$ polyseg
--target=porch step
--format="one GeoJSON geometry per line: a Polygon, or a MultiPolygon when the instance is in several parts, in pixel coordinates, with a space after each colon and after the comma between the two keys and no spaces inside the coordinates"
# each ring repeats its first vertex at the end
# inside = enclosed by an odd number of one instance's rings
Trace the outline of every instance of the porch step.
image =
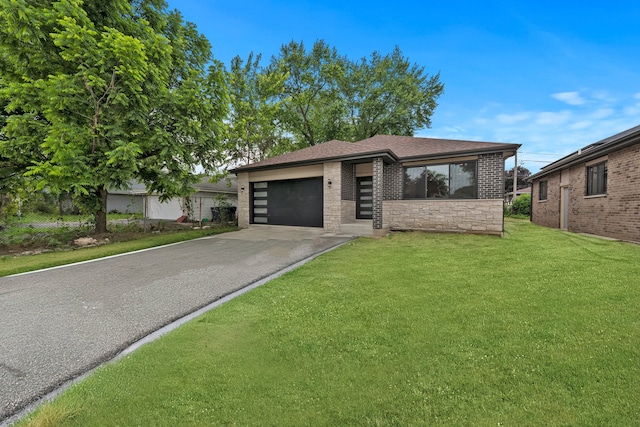
{"type": "Polygon", "coordinates": [[[373,225],[371,220],[360,220],[353,223],[340,224],[340,234],[346,234],[356,236],[373,236],[373,225]]]}

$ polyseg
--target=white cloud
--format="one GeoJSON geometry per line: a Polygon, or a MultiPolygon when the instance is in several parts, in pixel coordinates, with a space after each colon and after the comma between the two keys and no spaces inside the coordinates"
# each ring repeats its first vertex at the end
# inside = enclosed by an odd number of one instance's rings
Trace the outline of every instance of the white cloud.
{"type": "Polygon", "coordinates": [[[556,110],[557,104],[550,100],[535,110],[523,108],[521,104],[487,103],[470,110],[466,105],[449,107],[451,114],[446,121],[434,121],[434,128],[420,133],[421,136],[484,141],[491,141],[523,144],[517,159],[532,172],[537,172],[540,168],[585,146],[640,124],[640,93],[634,93],[615,99],[602,91],[599,95],[607,100],[596,101],[594,92],[589,92],[588,102],[580,108],[575,109],[562,106],[556,110]]]}
{"type": "Polygon", "coordinates": [[[591,95],[593,99],[604,102],[609,103],[613,103],[617,102],[616,98],[611,95],[608,91],[604,90],[596,90],[598,91],[593,91],[591,95]]]}
{"type": "Polygon", "coordinates": [[[567,122],[571,117],[571,113],[567,111],[561,111],[559,112],[542,112],[538,113],[536,118],[535,123],[539,125],[552,126],[556,126],[561,125],[567,122]]]}
{"type": "Polygon", "coordinates": [[[629,116],[640,116],[640,104],[638,104],[634,106],[629,106],[623,109],[623,111],[624,115],[629,116]]]}
{"type": "Polygon", "coordinates": [[[574,124],[569,125],[569,129],[574,130],[579,130],[587,128],[593,125],[593,121],[585,120],[586,121],[581,121],[573,123],[574,124]]]}
{"type": "Polygon", "coordinates": [[[463,127],[459,126],[448,126],[443,129],[447,132],[456,133],[460,133],[465,131],[465,129],[463,127]]]}
{"type": "Polygon", "coordinates": [[[614,114],[615,110],[612,108],[600,108],[596,110],[589,114],[589,117],[596,120],[605,118],[610,116],[614,114]]]}
{"type": "Polygon", "coordinates": [[[498,114],[496,117],[497,121],[504,124],[510,124],[524,121],[529,119],[532,116],[528,113],[518,113],[514,114],[498,114]]]}
{"type": "Polygon", "coordinates": [[[582,97],[578,91],[574,91],[572,92],[563,92],[557,93],[550,95],[554,98],[558,100],[566,103],[570,105],[576,106],[585,104],[587,101],[582,97]]]}

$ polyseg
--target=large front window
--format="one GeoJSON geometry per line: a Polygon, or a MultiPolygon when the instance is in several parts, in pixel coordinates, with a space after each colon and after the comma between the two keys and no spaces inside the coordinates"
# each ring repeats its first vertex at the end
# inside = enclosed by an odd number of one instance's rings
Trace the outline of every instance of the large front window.
{"type": "Polygon", "coordinates": [[[404,168],[404,199],[439,198],[453,198],[458,199],[477,198],[477,184],[476,161],[465,162],[446,164],[409,167],[404,168]]]}
{"type": "Polygon", "coordinates": [[[607,163],[603,162],[587,167],[587,185],[586,194],[587,196],[596,195],[602,195],[606,194],[607,188],[607,163]]]}

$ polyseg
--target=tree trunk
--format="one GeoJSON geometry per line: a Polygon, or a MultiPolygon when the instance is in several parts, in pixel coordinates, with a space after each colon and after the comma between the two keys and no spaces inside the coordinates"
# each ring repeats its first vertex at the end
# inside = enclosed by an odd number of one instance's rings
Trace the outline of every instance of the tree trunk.
{"type": "Polygon", "coordinates": [[[105,187],[101,185],[96,192],[96,194],[99,198],[101,207],[95,214],[95,231],[97,234],[106,233],[107,231],[107,191],[105,187]]]}

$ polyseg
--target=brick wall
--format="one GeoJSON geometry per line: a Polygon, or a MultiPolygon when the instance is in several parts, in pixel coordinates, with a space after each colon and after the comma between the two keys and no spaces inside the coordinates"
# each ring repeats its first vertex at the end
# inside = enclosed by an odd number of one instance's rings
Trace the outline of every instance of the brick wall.
{"type": "Polygon", "coordinates": [[[323,194],[323,200],[324,204],[323,211],[323,222],[324,230],[329,233],[338,233],[340,229],[342,210],[341,202],[342,194],[342,162],[331,162],[329,163],[324,163],[323,194]],[[332,182],[330,189],[327,183],[330,178],[332,182]]]}
{"type": "Polygon", "coordinates": [[[640,143],[609,155],[606,220],[605,225],[605,235],[626,240],[640,242],[640,143]]]}
{"type": "Polygon", "coordinates": [[[462,200],[442,199],[440,200],[389,200],[383,202],[384,216],[384,224],[394,230],[417,230],[447,232],[462,232],[483,234],[502,235],[503,231],[503,200],[462,200]]]}
{"type": "Polygon", "coordinates": [[[237,174],[238,198],[237,210],[238,222],[238,226],[241,228],[245,228],[249,227],[250,220],[249,203],[250,188],[249,185],[249,174],[246,172],[242,172],[237,174]]]}
{"type": "Polygon", "coordinates": [[[545,177],[541,181],[547,181],[547,196],[546,200],[539,200],[539,194],[540,181],[536,180],[532,185],[532,191],[531,195],[532,201],[532,221],[539,225],[556,228],[560,227],[560,172],[545,177]]]}
{"type": "Polygon", "coordinates": [[[356,184],[355,171],[355,164],[343,162],[341,168],[342,166],[342,200],[346,200],[355,201],[355,188],[356,184]]]}
{"type": "Polygon", "coordinates": [[[401,200],[403,197],[403,166],[399,163],[392,163],[394,164],[384,165],[383,170],[383,200],[401,200]]]}
{"type": "MultiPolygon", "coordinates": [[[[640,242],[640,143],[608,155],[607,195],[586,197],[586,162],[563,171],[563,180],[569,187],[568,231],[581,232],[632,241],[640,242]]],[[[541,179],[548,181],[548,195],[546,203],[538,202],[539,180],[534,181],[533,192],[533,222],[540,225],[556,228],[560,228],[560,172],[541,179]]]]}
{"type": "Polygon", "coordinates": [[[504,193],[504,160],[501,153],[496,153],[494,154],[488,154],[479,156],[477,165],[478,171],[478,199],[503,199],[504,193]]]}
{"type": "Polygon", "coordinates": [[[354,223],[356,220],[356,202],[349,200],[341,200],[341,212],[342,224],[354,223]]]}

